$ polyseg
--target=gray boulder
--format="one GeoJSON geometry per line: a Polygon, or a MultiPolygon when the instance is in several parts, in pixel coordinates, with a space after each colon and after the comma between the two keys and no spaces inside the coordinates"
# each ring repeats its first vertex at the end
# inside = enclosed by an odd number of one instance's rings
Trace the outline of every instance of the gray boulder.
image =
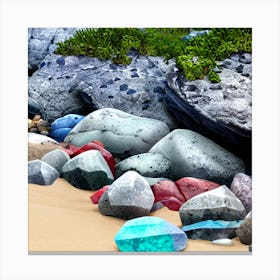
{"type": "Polygon", "coordinates": [[[133,170],[137,172],[141,175],[145,177],[149,177],[153,178],[162,177],[173,178],[172,166],[171,161],[165,158],[162,154],[158,153],[144,153],[142,154],[134,155],[116,164],[116,176],[117,178],[129,170],[133,170]]]}
{"type": "Polygon", "coordinates": [[[114,180],[114,178],[109,167],[107,163],[99,151],[95,150],[90,150],[82,153],[77,156],[66,162],[62,168],[62,173],[64,178],[72,185],[77,188],[88,190],[97,190],[101,188],[106,185],[110,185],[114,180]]]}
{"type": "Polygon", "coordinates": [[[156,142],[169,133],[169,128],[164,122],[157,120],[147,118],[143,118],[120,111],[120,110],[108,108],[109,109],[100,109],[88,115],[71,130],[65,138],[64,141],[77,146],[81,146],[90,142],[90,141],[97,140],[103,143],[106,149],[116,156],[122,158],[141,153],[147,152],[156,142]]]}
{"type": "Polygon", "coordinates": [[[179,213],[183,226],[195,223],[206,220],[223,220],[227,221],[242,220],[246,217],[246,211],[243,205],[237,197],[231,192],[227,186],[223,185],[217,188],[200,194],[193,197],[183,204],[179,209],[179,213]]]}
{"type": "Polygon", "coordinates": [[[52,185],[54,182],[59,176],[59,174],[56,169],[51,166],[45,162],[40,160],[34,160],[28,162],[28,183],[32,184],[45,185],[52,185]]]}
{"type": "Polygon", "coordinates": [[[61,149],[57,149],[55,150],[50,152],[44,155],[41,159],[43,161],[47,163],[58,171],[59,174],[62,174],[62,168],[66,162],[68,162],[70,159],[69,155],[64,151],[61,149]]]}
{"type": "Polygon", "coordinates": [[[57,47],[56,43],[64,41],[73,36],[78,28],[28,28],[28,67],[29,71],[33,72],[38,69],[40,64],[47,54],[51,53],[55,51],[57,47]]]}
{"type": "Polygon", "coordinates": [[[152,208],[154,201],[154,196],[152,191],[147,181],[140,175],[134,171],[128,171],[116,180],[114,182],[101,197],[98,203],[98,207],[101,214],[106,215],[117,217],[123,219],[130,219],[143,216],[148,216],[152,208]]]}
{"type": "Polygon", "coordinates": [[[207,138],[193,131],[185,129],[176,129],[167,135],[154,145],[149,151],[150,152],[163,154],[163,156],[171,161],[175,180],[185,177],[193,177],[207,180],[222,184],[230,184],[235,174],[245,171],[244,164],[242,160],[207,138]]]}
{"type": "Polygon", "coordinates": [[[242,224],[239,227],[236,232],[237,234],[238,239],[239,237],[240,242],[247,245],[251,245],[252,243],[252,212],[249,212],[246,217],[242,224]]]}

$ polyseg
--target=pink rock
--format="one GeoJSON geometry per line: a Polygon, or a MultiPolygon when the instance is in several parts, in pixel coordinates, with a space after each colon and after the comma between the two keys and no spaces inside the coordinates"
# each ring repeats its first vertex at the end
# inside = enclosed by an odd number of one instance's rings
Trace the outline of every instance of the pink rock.
{"type": "Polygon", "coordinates": [[[219,184],[212,182],[207,180],[190,177],[184,177],[175,182],[176,185],[183,195],[186,201],[195,196],[199,194],[216,188],[219,187],[219,184]]]}
{"type": "Polygon", "coordinates": [[[185,201],[185,199],[178,189],[175,183],[171,181],[165,180],[159,182],[151,187],[154,194],[155,199],[155,203],[160,202],[167,207],[172,210],[176,210],[178,211],[180,207],[185,201]]]}
{"type": "Polygon", "coordinates": [[[108,189],[109,185],[107,185],[97,191],[92,195],[91,194],[90,198],[93,203],[94,204],[98,204],[98,202],[100,198],[107,189],[108,189]]]}

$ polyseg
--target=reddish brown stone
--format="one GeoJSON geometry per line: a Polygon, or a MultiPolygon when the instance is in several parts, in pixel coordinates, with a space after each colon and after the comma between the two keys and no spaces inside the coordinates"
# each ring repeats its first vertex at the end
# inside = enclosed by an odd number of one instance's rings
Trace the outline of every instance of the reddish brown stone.
{"type": "Polygon", "coordinates": [[[174,197],[170,197],[169,199],[160,201],[163,205],[167,207],[171,210],[175,211],[179,211],[179,210],[181,206],[184,202],[182,202],[176,198],[174,197]]]}
{"type": "Polygon", "coordinates": [[[108,189],[109,185],[107,185],[97,191],[92,195],[91,194],[90,198],[93,203],[94,204],[98,204],[98,202],[100,198],[107,189],[108,189]]]}
{"type": "Polygon", "coordinates": [[[216,188],[219,187],[219,184],[212,182],[207,180],[190,177],[184,177],[175,182],[176,185],[183,195],[186,201],[195,196],[199,194],[216,188]]]}

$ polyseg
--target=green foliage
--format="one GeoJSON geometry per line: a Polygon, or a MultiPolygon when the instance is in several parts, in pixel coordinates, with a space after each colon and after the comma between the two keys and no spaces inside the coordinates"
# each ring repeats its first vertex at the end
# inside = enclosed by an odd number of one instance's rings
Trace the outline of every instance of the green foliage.
{"type": "MultiPolygon", "coordinates": [[[[55,53],[65,55],[85,55],[102,59],[111,59],[114,63],[129,64],[132,59],[126,54],[133,48],[137,50],[143,55],[161,56],[168,60],[175,57],[177,66],[188,80],[202,79],[207,75],[210,82],[219,82],[220,78],[213,70],[216,65],[216,61],[223,60],[232,54],[241,51],[252,52],[252,31],[248,28],[209,28],[209,34],[195,37],[187,41],[182,39],[191,31],[187,28],[147,28],[143,29],[133,28],[86,28],[76,32],[74,36],[64,42],[58,43],[58,47],[55,53]]],[[[202,28],[195,28],[199,30],[202,28]]]]}

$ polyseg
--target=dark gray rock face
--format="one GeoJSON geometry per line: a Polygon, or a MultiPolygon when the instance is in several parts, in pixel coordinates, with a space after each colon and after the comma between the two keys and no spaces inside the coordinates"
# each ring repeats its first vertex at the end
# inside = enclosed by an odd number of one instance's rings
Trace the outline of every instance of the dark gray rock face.
{"type": "Polygon", "coordinates": [[[251,155],[252,110],[251,55],[249,54],[238,54],[220,63],[222,67],[219,74],[221,79],[220,83],[210,83],[208,79],[204,78],[203,80],[189,81],[184,78],[175,67],[168,73],[167,78],[168,84],[173,91],[168,92],[166,96],[166,102],[169,108],[179,122],[188,128],[198,132],[210,138],[238,155],[242,154],[251,155]]]}
{"type": "Polygon", "coordinates": [[[236,230],[237,236],[241,242],[242,243],[247,245],[251,245],[252,243],[252,212],[249,212],[246,218],[237,230],[237,232],[236,230]]]}
{"type": "Polygon", "coordinates": [[[147,181],[140,175],[134,171],[128,171],[116,180],[114,182],[101,197],[98,203],[98,207],[101,214],[106,215],[117,217],[123,219],[130,219],[142,216],[148,216],[152,208],[154,201],[154,196],[152,191],[147,181]]]}
{"type": "Polygon", "coordinates": [[[52,185],[54,182],[59,176],[59,174],[56,169],[51,166],[43,161],[39,160],[28,161],[28,183],[32,184],[45,185],[52,185]]]}
{"type": "Polygon", "coordinates": [[[192,177],[209,180],[221,184],[230,184],[235,174],[245,171],[244,164],[242,160],[207,138],[193,131],[185,129],[176,129],[167,135],[154,145],[149,151],[150,152],[163,154],[163,156],[171,161],[175,180],[185,177],[192,177]]]}
{"type": "Polygon", "coordinates": [[[229,190],[229,188],[224,185],[215,189],[200,194],[190,199],[181,206],[179,210],[179,213],[183,226],[191,224],[205,220],[223,220],[228,221],[241,220],[245,218],[246,214],[245,208],[238,198],[229,190]]]}
{"type": "Polygon", "coordinates": [[[109,60],[100,60],[96,58],[68,56],[66,57],[52,54],[45,57],[44,61],[40,64],[40,69],[33,74],[29,79],[29,97],[36,101],[42,112],[42,118],[51,122],[57,118],[72,113],[84,115],[95,109],[109,108],[113,108],[142,117],[152,118],[163,121],[171,128],[177,127],[176,121],[167,108],[164,99],[165,95],[170,91],[165,76],[169,68],[162,58],[156,57],[132,56],[132,61],[130,65],[118,65],[114,64],[109,60]]]}
{"type": "Polygon", "coordinates": [[[116,164],[116,176],[117,178],[129,170],[133,170],[145,177],[149,177],[154,178],[162,177],[173,178],[172,165],[171,161],[165,158],[162,154],[158,153],[145,153],[141,154],[135,155],[124,160],[116,164]]]}
{"type": "Polygon", "coordinates": [[[37,70],[39,65],[48,53],[53,53],[57,47],[56,43],[64,41],[73,36],[78,28],[28,28],[28,67],[29,71],[33,72],[37,70]]]}

